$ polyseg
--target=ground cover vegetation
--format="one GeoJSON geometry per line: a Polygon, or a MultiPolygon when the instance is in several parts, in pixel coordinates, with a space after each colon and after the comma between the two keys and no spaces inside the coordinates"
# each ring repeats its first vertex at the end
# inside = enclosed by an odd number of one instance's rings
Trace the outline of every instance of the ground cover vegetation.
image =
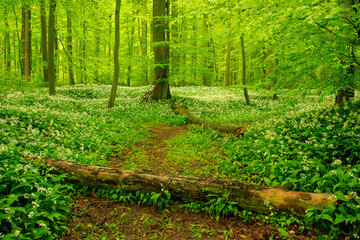
{"type": "Polygon", "coordinates": [[[360,230],[360,184],[359,180],[360,138],[359,132],[360,108],[358,93],[359,79],[360,2],[352,0],[259,0],[173,1],[165,0],[0,0],[0,239],[171,239],[188,238],[231,239],[315,239],[358,239],[360,230]],[[177,203],[166,189],[155,193],[129,193],[118,190],[77,188],[63,175],[39,162],[44,156],[80,163],[167,174],[181,174],[225,180],[232,180],[291,190],[335,194],[338,201],[324,210],[308,209],[304,219],[272,210],[271,214],[263,215],[240,208],[222,196],[209,196],[209,202],[177,203]],[[193,115],[210,123],[234,124],[246,127],[245,133],[238,137],[229,136],[199,125],[187,125],[187,118],[176,114],[170,109],[175,101],[189,110],[193,115]]]}
{"type": "MultiPolygon", "coordinates": [[[[290,236],[289,224],[301,225],[305,232],[311,221],[320,231],[320,236],[327,235],[331,238],[339,235],[356,237],[359,230],[359,164],[359,142],[358,127],[360,110],[358,102],[335,106],[328,103],[332,102],[331,96],[303,95],[284,90],[275,104],[268,96],[268,91],[249,91],[253,98],[253,107],[248,107],[243,99],[238,99],[239,88],[210,88],[196,87],[174,88],[172,95],[195,110],[194,114],[215,122],[234,122],[233,116],[237,116],[237,122],[252,122],[243,137],[221,137],[218,132],[197,126],[189,126],[188,130],[163,142],[163,151],[167,155],[161,166],[150,163],[148,149],[136,146],[152,138],[148,125],[180,125],[186,123],[185,119],[171,111],[171,101],[142,104],[139,100],[148,87],[132,88],[122,87],[117,95],[118,107],[110,111],[105,108],[110,86],[88,86],[60,87],[56,96],[49,98],[43,90],[19,92],[6,90],[1,92],[1,118],[2,198],[3,208],[1,222],[3,233],[2,237],[37,238],[57,237],[61,229],[65,229],[70,209],[68,203],[73,187],[63,182],[63,175],[58,177],[40,165],[23,161],[41,157],[49,157],[95,165],[112,166],[116,158],[124,169],[182,174],[220,179],[232,179],[270,186],[285,186],[290,189],[301,191],[336,193],[342,202],[322,212],[315,209],[308,209],[306,221],[295,218],[286,224],[284,220],[269,220],[283,218],[276,212],[270,216],[263,216],[239,209],[232,203],[216,196],[208,203],[188,203],[183,206],[192,211],[205,211],[217,218],[229,214],[251,221],[259,220],[277,225],[280,233],[290,236]],[[354,196],[352,201],[347,200],[344,195],[354,196]],[[252,112],[251,121],[245,113],[252,112]]],[[[111,200],[154,205],[160,210],[174,206],[170,195],[166,192],[149,194],[98,190],[98,194],[111,200]]]]}

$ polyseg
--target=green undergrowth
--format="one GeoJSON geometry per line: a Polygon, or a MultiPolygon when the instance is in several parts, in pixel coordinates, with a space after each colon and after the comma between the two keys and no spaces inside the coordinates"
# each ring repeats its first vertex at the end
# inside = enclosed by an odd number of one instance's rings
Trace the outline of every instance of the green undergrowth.
{"type": "MultiPolygon", "coordinates": [[[[244,137],[236,138],[229,137],[221,138],[217,132],[199,127],[189,127],[190,132],[166,141],[170,148],[168,154],[169,164],[179,164],[178,173],[222,179],[235,179],[246,182],[276,187],[286,185],[294,190],[327,193],[335,193],[341,201],[322,212],[310,208],[306,216],[320,228],[326,230],[330,239],[339,235],[358,237],[360,214],[359,148],[360,116],[358,103],[333,107],[331,95],[319,96],[287,90],[278,91],[279,100],[273,101],[269,92],[250,89],[251,106],[246,106],[241,88],[184,87],[171,89],[173,95],[180,103],[188,106],[191,113],[210,122],[223,123],[252,123],[244,137]],[[344,195],[354,196],[351,201],[345,199],[344,195]]],[[[185,119],[171,111],[171,101],[143,103],[139,99],[150,87],[127,88],[119,87],[114,109],[106,109],[110,86],[81,85],[73,87],[58,87],[56,96],[49,97],[45,89],[28,91],[0,90],[0,163],[2,187],[7,186],[1,196],[0,201],[9,205],[10,209],[0,209],[1,225],[7,228],[0,234],[12,236],[31,236],[27,239],[34,239],[39,234],[47,238],[56,237],[66,222],[67,210],[62,208],[60,199],[55,201],[60,204],[56,211],[47,207],[53,196],[41,192],[36,185],[14,189],[14,194],[39,194],[38,198],[46,205],[37,207],[49,211],[55,211],[61,215],[50,219],[43,218],[44,213],[36,212],[30,208],[35,198],[28,202],[27,198],[20,197],[12,202],[6,199],[13,197],[8,191],[18,183],[16,179],[24,179],[28,183],[38,182],[39,188],[47,186],[57,186],[62,180],[55,182],[49,179],[45,170],[38,166],[24,167],[29,165],[23,159],[35,159],[43,157],[49,157],[81,163],[107,166],[109,157],[120,155],[125,150],[150,137],[145,127],[154,124],[185,124],[185,119]],[[7,222],[9,217],[13,220],[20,214],[29,217],[14,223],[7,222]],[[41,233],[30,230],[29,226],[41,226],[47,226],[41,233]],[[11,174],[3,178],[8,170],[11,174]]],[[[144,202],[151,204],[167,197],[162,192],[160,196],[143,195],[144,202]]],[[[63,199],[68,199],[71,189],[65,186],[63,199]]],[[[141,170],[141,166],[134,164],[131,169],[141,170]]],[[[162,208],[168,203],[164,200],[162,208]]],[[[246,212],[247,218],[252,214],[246,212]]]]}
{"type": "Polygon", "coordinates": [[[49,169],[44,166],[27,162],[23,160],[14,158],[10,159],[3,159],[4,156],[0,154],[1,161],[0,172],[0,239],[56,239],[63,230],[68,230],[66,223],[70,216],[71,206],[68,204],[71,198],[72,187],[64,183],[65,175],[57,175],[51,174],[49,169]]]}
{"type": "Polygon", "coordinates": [[[285,185],[296,191],[303,191],[323,193],[335,193],[339,201],[336,206],[332,206],[321,212],[314,209],[309,209],[306,216],[321,228],[329,232],[329,238],[334,238],[340,235],[348,235],[356,237],[360,229],[360,181],[359,177],[360,167],[359,163],[360,155],[360,102],[346,103],[341,106],[329,106],[325,108],[302,113],[295,117],[284,117],[250,128],[243,138],[228,138],[223,140],[223,148],[228,157],[220,167],[221,171],[226,172],[238,179],[245,182],[268,185],[274,187],[285,185]],[[352,196],[353,200],[348,200],[344,195],[352,196]]]}

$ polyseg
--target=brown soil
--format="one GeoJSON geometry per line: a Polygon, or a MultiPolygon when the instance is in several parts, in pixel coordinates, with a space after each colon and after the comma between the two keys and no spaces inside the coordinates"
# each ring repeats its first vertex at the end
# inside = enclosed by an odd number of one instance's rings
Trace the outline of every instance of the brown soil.
{"type": "MultiPolygon", "coordinates": [[[[172,239],[176,240],[197,238],[202,239],[271,239],[282,239],[276,227],[269,224],[265,224],[260,221],[249,223],[239,218],[233,217],[225,217],[217,221],[207,213],[192,213],[188,212],[180,205],[175,205],[173,210],[167,210],[160,212],[155,206],[140,206],[137,204],[127,204],[101,199],[94,193],[87,196],[76,197],[73,202],[73,218],[68,225],[69,231],[58,239],[64,240],[85,239],[172,239]]],[[[128,168],[127,161],[130,158],[139,158],[136,163],[137,167],[142,166],[140,170],[151,171],[168,174],[171,173],[179,173],[169,162],[167,150],[169,146],[166,141],[181,134],[186,134],[188,130],[187,126],[178,126],[156,125],[146,128],[150,134],[150,138],[131,147],[128,147],[120,156],[116,156],[109,159],[109,165],[113,167],[128,168]]],[[[289,229],[292,229],[299,239],[315,239],[304,234],[298,234],[297,228],[293,227],[289,229]]],[[[197,165],[189,165],[193,168],[197,165]]]]}
{"type": "MultiPolygon", "coordinates": [[[[282,239],[279,234],[276,227],[258,221],[250,223],[235,217],[225,217],[221,218],[217,221],[207,213],[200,212],[198,213],[187,212],[181,205],[175,205],[172,210],[167,210],[160,212],[155,206],[140,206],[137,204],[125,204],[99,198],[94,192],[90,196],[74,198],[73,218],[68,225],[70,230],[58,239],[63,240],[88,239],[160,239],[168,240],[198,239],[271,239],[282,239]]],[[[285,238],[288,239],[315,239],[315,237],[310,237],[305,234],[298,235],[297,230],[293,228],[294,233],[298,238],[285,238]]]]}

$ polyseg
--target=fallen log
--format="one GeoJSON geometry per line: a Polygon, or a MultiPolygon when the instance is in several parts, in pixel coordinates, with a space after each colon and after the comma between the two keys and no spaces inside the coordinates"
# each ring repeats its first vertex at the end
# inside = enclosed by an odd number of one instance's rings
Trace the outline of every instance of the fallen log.
{"type": "Polygon", "coordinates": [[[133,192],[139,191],[144,192],[160,192],[164,190],[168,190],[174,200],[187,201],[210,201],[209,194],[215,194],[237,203],[241,208],[267,214],[271,212],[270,207],[299,216],[304,216],[307,209],[312,208],[316,208],[322,210],[328,206],[336,202],[336,196],[332,194],[315,193],[305,192],[287,191],[281,188],[272,188],[250,184],[246,184],[236,181],[215,180],[181,175],[166,175],[147,172],[142,172],[82,164],[54,159],[49,158],[45,158],[44,161],[47,167],[55,169],[68,174],[70,181],[80,186],[87,186],[92,188],[117,189],[133,192]]]}
{"type": "Polygon", "coordinates": [[[246,128],[245,126],[231,125],[225,125],[214,123],[209,123],[204,120],[194,116],[188,111],[187,107],[181,105],[173,101],[172,108],[175,113],[183,116],[186,117],[188,123],[200,125],[218,131],[223,134],[232,135],[237,137],[244,134],[246,128]]]}

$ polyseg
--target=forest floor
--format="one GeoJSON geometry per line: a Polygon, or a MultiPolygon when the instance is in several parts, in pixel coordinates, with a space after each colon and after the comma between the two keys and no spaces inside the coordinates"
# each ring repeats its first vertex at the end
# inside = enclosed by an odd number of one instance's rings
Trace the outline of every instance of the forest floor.
{"type": "MultiPolygon", "coordinates": [[[[74,239],[173,239],[177,240],[198,238],[203,239],[285,239],[280,234],[277,227],[258,221],[247,222],[236,217],[223,217],[218,220],[204,212],[190,212],[179,203],[163,211],[154,206],[143,206],[136,203],[126,204],[100,198],[95,192],[86,196],[80,195],[73,199],[73,217],[68,224],[69,230],[66,234],[60,237],[61,240],[74,239]]],[[[145,141],[136,143],[117,156],[109,158],[109,165],[113,167],[124,168],[128,162],[129,158],[135,159],[142,170],[167,174],[185,172],[178,164],[172,164],[168,156],[170,146],[168,141],[177,136],[185,134],[189,131],[186,125],[151,125],[146,127],[150,135],[145,141]]],[[[294,239],[316,239],[314,235],[309,236],[304,233],[300,233],[296,226],[288,229],[293,233],[294,239]]],[[[195,161],[191,164],[187,164],[186,168],[201,168],[201,164],[195,161]]]]}

